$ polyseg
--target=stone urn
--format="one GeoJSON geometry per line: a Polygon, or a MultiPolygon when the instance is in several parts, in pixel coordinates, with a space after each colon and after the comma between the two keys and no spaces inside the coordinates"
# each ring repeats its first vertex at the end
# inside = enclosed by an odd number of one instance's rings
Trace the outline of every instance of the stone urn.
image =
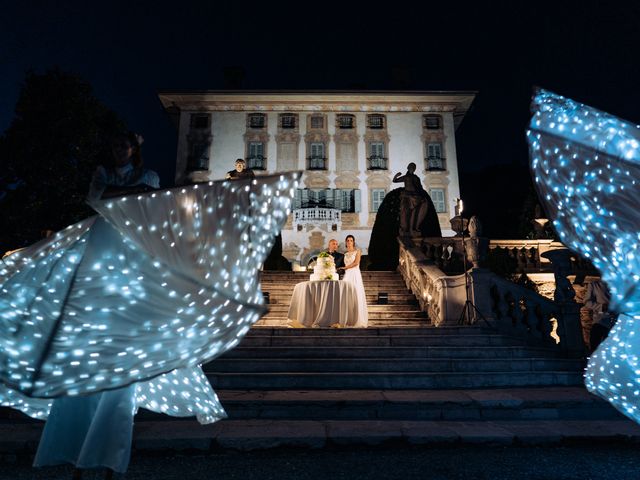
{"type": "Polygon", "coordinates": [[[474,269],[480,268],[480,263],[485,259],[488,252],[489,241],[486,237],[482,237],[482,224],[477,216],[472,216],[468,224],[469,238],[465,239],[465,244],[467,259],[472,265],[474,269]]]}
{"type": "Polygon", "coordinates": [[[462,236],[463,233],[467,228],[469,221],[470,220],[466,219],[459,215],[457,215],[450,219],[451,229],[456,232],[456,236],[462,236]]]}

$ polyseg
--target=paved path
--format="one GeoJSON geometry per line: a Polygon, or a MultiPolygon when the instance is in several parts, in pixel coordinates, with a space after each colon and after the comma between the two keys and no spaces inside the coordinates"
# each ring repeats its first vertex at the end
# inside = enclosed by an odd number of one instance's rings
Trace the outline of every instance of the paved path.
{"type": "MultiPolygon", "coordinates": [[[[221,452],[202,455],[134,455],[129,471],[124,479],[131,480],[210,480],[244,479],[259,480],[356,480],[397,479],[460,480],[637,480],[640,476],[640,453],[636,445],[617,445],[593,446],[584,445],[546,447],[454,446],[446,448],[392,446],[360,448],[345,447],[319,450],[283,449],[242,453],[221,452]]],[[[0,465],[0,479],[23,480],[70,479],[70,469],[62,468],[35,470],[30,467],[27,458],[19,458],[11,464],[6,457],[0,465]]],[[[97,475],[89,475],[85,478],[102,478],[97,475]]]]}

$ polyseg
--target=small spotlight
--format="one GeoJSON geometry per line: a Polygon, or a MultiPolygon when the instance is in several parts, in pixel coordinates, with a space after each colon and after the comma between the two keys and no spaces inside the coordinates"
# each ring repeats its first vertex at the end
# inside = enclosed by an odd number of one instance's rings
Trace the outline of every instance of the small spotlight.
{"type": "Polygon", "coordinates": [[[377,303],[380,305],[384,305],[388,304],[388,293],[386,292],[379,292],[378,295],[377,303]]]}
{"type": "Polygon", "coordinates": [[[263,292],[263,296],[265,304],[270,304],[270,293],[268,292],[263,292]]]}

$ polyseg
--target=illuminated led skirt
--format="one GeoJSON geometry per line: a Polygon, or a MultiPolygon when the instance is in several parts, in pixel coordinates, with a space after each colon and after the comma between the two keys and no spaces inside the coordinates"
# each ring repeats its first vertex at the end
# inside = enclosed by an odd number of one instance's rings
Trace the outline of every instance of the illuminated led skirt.
{"type": "Polygon", "coordinates": [[[611,310],[622,312],[614,329],[589,360],[585,378],[589,390],[605,398],[622,412],[635,420],[640,422],[640,371],[638,360],[640,353],[640,333],[637,328],[640,315],[640,259],[638,248],[640,241],[640,188],[640,127],[603,112],[541,89],[535,96],[532,104],[533,116],[528,134],[532,170],[536,186],[562,242],[591,261],[600,271],[612,294],[611,310]]]}
{"type": "Polygon", "coordinates": [[[99,214],[7,258],[0,274],[0,380],[5,388],[3,404],[16,403],[16,398],[29,399],[88,394],[147,381],[156,392],[162,375],[169,374],[160,384],[161,395],[140,393],[142,401],[165,408],[159,399],[180,395],[182,390],[171,387],[178,375],[196,384],[204,378],[198,366],[234,347],[265,311],[257,274],[288,214],[299,174],[292,173],[245,181],[215,182],[102,201],[93,205],[99,214]]]}

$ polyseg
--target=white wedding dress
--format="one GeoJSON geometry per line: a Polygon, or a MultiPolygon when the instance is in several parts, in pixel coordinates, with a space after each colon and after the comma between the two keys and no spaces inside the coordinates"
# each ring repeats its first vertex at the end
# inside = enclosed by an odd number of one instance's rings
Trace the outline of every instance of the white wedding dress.
{"type": "MultiPolygon", "coordinates": [[[[358,307],[358,315],[354,325],[350,325],[356,328],[366,328],[368,325],[368,315],[366,295],[362,278],[359,266],[352,268],[346,269],[342,280],[353,284],[356,290],[358,307]]],[[[358,252],[355,250],[344,254],[344,262],[345,266],[352,264],[355,260],[358,252]]]]}

